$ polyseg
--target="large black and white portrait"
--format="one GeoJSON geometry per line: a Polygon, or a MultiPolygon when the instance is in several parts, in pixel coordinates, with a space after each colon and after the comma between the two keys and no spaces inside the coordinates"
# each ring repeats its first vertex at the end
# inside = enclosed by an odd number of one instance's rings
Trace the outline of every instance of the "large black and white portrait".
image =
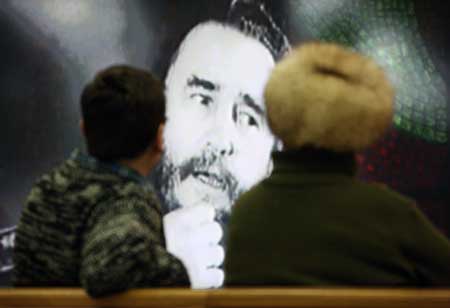
{"type": "Polygon", "coordinates": [[[233,2],[227,22],[205,21],[193,27],[183,39],[172,59],[165,81],[167,102],[167,119],[164,136],[166,150],[156,177],[156,182],[167,210],[204,204],[213,207],[216,211],[216,217],[219,222],[225,222],[237,197],[270,174],[272,167],[271,152],[280,146],[268,128],[263,92],[265,84],[277,58],[289,50],[287,39],[261,5],[252,5],[233,2]],[[248,13],[249,8],[255,17],[253,21],[248,13]]]}

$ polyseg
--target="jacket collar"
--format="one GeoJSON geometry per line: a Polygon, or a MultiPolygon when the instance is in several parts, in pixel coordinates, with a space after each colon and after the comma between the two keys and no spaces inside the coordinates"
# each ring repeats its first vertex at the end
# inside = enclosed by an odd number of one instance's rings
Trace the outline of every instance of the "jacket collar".
{"type": "Polygon", "coordinates": [[[320,149],[309,147],[305,147],[298,149],[290,149],[280,152],[273,152],[274,169],[274,173],[290,173],[325,174],[332,174],[348,176],[353,176],[356,174],[357,168],[355,153],[352,152],[338,153],[327,150],[320,149]]]}
{"type": "Polygon", "coordinates": [[[92,156],[82,152],[78,149],[76,149],[71,153],[70,159],[74,161],[84,168],[95,172],[99,172],[98,171],[111,173],[123,178],[136,182],[144,186],[148,186],[148,181],[145,177],[141,176],[138,172],[128,167],[115,162],[111,162],[101,161],[92,156]]]}

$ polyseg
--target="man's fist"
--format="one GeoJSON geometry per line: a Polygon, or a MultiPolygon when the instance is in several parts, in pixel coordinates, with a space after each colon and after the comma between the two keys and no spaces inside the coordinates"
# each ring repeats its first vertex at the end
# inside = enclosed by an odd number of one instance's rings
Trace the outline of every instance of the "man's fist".
{"type": "Polygon", "coordinates": [[[214,219],[215,213],[213,207],[202,205],[185,208],[176,210],[164,216],[163,220],[167,251],[180,259],[186,268],[191,282],[191,287],[196,289],[219,287],[223,284],[224,277],[223,270],[216,268],[222,264],[224,257],[224,252],[222,247],[218,244],[223,234],[221,226],[214,219]]]}

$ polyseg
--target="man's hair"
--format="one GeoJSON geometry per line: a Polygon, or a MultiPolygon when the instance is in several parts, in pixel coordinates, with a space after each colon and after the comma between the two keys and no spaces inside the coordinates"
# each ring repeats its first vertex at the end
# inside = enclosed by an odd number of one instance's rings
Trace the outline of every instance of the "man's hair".
{"type": "Polygon", "coordinates": [[[148,72],[128,66],[121,65],[108,68],[98,73],[93,80],[84,88],[81,98],[81,109],[84,122],[85,136],[89,154],[101,160],[110,161],[135,158],[155,141],[160,124],[165,121],[165,100],[163,84],[148,72]]]}
{"type": "Polygon", "coordinates": [[[240,31],[245,34],[256,39],[268,49],[276,62],[284,57],[291,49],[287,36],[283,32],[265,8],[264,1],[260,0],[232,0],[226,23],[233,26],[240,31]]]}

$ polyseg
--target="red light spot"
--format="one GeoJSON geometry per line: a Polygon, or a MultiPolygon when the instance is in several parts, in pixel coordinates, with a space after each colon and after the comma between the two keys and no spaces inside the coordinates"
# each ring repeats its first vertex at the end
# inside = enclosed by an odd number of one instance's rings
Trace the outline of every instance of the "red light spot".
{"type": "Polygon", "coordinates": [[[363,155],[358,154],[357,156],[356,154],[356,160],[359,165],[362,165],[364,163],[365,159],[363,155]]]}

